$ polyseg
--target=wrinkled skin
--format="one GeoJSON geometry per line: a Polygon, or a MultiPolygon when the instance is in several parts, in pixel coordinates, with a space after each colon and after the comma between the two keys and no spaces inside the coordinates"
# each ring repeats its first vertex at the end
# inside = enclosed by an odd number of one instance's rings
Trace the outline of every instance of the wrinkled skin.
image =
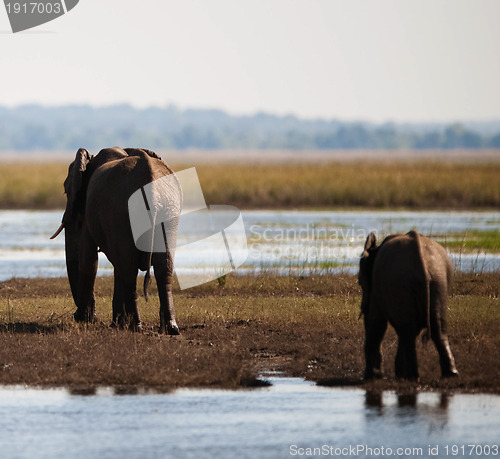
{"type": "MultiPolygon", "coordinates": [[[[86,322],[95,320],[94,284],[97,270],[99,249],[105,254],[114,267],[113,326],[123,327],[127,326],[134,330],[139,330],[141,326],[137,305],[136,283],[139,270],[146,271],[153,265],[160,301],[160,331],[175,334],[180,333],[175,318],[172,290],[173,260],[168,250],[152,254],[140,251],[135,247],[128,211],[128,199],[138,189],[157,179],[172,173],[171,169],[153,152],[140,149],[123,149],[116,147],[101,150],[94,158],[84,149],[78,150],[75,160],[70,166],[64,185],[67,196],[67,204],[61,227],[65,228],[66,263],[71,290],[77,309],[74,315],[75,321],[86,322]]],[[[181,196],[171,196],[166,199],[182,199],[181,196]]]]}
{"type": "Polygon", "coordinates": [[[395,373],[398,378],[414,380],[418,379],[418,367],[415,343],[418,334],[425,328],[435,344],[439,356],[442,376],[446,377],[458,375],[448,341],[446,315],[448,291],[452,280],[452,266],[444,248],[432,240],[412,231],[404,235],[390,235],[377,248],[375,235],[371,233],[366,240],[363,256],[360,261],[359,282],[363,290],[361,312],[364,317],[365,333],[365,378],[381,377],[382,373],[382,358],[380,346],[389,322],[398,334],[398,346],[395,364],[395,373]]]}

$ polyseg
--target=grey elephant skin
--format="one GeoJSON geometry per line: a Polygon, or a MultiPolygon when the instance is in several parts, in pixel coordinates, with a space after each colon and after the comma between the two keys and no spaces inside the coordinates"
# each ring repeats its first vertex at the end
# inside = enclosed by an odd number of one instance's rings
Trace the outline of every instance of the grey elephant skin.
{"type": "Polygon", "coordinates": [[[427,329],[427,336],[432,338],[439,355],[442,377],[457,376],[458,374],[448,340],[446,315],[448,294],[452,279],[453,270],[450,260],[443,247],[434,241],[411,230],[408,234],[398,234],[389,236],[377,247],[375,234],[371,233],[367,238],[363,255],[360,261],[359,282],[362,288],[362,297],[361,312],[364,318],[365,332],[365,378],[381,377],[382,373],[382,364],[381,343],[389,322],[394,328],[398,336],[398,345],[395,366],[396,377],[406,379],[415,380],[419,377],[416,349],[416,339],[422,329],[427,329]]]}
{"type": "MultiPolygon", "coordinates": [[[[60,228],[52,238],[56,237],[64,227],[67,272],[72,293],[77,309],[74,315],[75,321],[86,322],[94,320],[95,316],[94,286],[98,263],[98,250],[104,252],[114,268],[113,320],[111,325],[139,330],[141,326],[137,304],[136,290],[138,270],[147,271],[143,288],[146,295],[149,276],[149,268],[153,266],[160,302],[160,331],[175,334],[180,333],[175,318],[172,291],[173,259],[167,247],[164,252],[146,253],[136,248],[129,219],[128,198],[140,188],[155,180],[174,173],[154,152],[144,149],[114,147],[101,150],[95,157],[82,148],[78,150],[75,159],[69,167],[64,187],[67,198],[67,204],[60,228]]],[[[175,195],[161,199],[181,200],[183,196],[175,195]]]]}

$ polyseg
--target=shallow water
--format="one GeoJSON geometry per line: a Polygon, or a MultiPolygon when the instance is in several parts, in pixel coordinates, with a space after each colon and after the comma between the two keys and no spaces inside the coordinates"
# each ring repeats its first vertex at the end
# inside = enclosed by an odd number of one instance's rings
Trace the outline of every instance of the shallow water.
{"type": "MultiPolygon", "coordinates": [[[[439,240],[450,239],[449,234],[472,230],[486,231],[500,228],[500,212],[428,212],[326,211],[318,212],[296,211],[244,211],[243,215],[249,246],[249,256],[244,265],[239,268],[239,272],[272,271],[285,274],[324,273],[344,271],[355,272],[365,239],[370,231],[374,231],[380,240],[387,234],[415,229],[425,235],[431,234],[439,240]]],[[[15,277],[57,277],[66,275],[64,259],[64,238],[61,234],[55,241],[48,239],[61,223],[62,211],[41,212],[37,211],[0,211],[0,281],[15,277]]],[[[449,254],[458,270],[479,272],[500,270],[500,258],[498,254],[478,252],[468,254],[456,252],[449,254]]],[[[104,255],[100,254],[98,275],[112,274],[112,268],[104,255]]]]}
{"type": "Polygon", "coordinates": [[[356,457],[379,457],[390,448],[396,456],[400,448],[413,448],[405,457],[430,457],[429,448],[438,448],[440,457],[446,457],[446,445],[451,457],[453,446],[481,445],[484,454],[474,454],[468,457],[494,457],[491,448],[489,456],[485,454],[486,448],[498,444],[500,429],[500,396],[424,393],[412,395],[399,395],[392,393],[368,393],[363,390],[323,388],[297,378],[273,378],[270,388],[234,391],[214,390],[180,390],[166,394],[126,395],[114,396],[112,390],[102,389],[92,396],[73,395],[66,389],[41,390],[20,388],[3,388],[0,392],[0,457],[37,458],[61,457],[70,458],[160,457],[193,458],[274,458],[295,456],[304,457],[309,447],[335,453],[335,448],[345,448],[344,452],[356,451],[356,457]]]}

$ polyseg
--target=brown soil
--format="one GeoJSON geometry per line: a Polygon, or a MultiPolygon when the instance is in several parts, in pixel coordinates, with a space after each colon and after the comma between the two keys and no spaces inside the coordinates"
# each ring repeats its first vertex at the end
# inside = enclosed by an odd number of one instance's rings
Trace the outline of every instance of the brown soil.
{"type": "Polygon", "coordinates": [[[362,381],[364,332],[362,321],[358,320],[360,293],[355,277],[350,275],[309,277],[229,276],[224,287],[216,282],[174,294],[181,336],[173,337],[157,334],[156,303],[154,296],[147,304],[141,299],[140,307],[145,327],[143,334],[114,330],[107,326],[111,310],[112,278],[99,279],[96,288],[98,304],[103,304],[98,313],[103,322],[86,326],[77,326],[72,322],[71,313],[74,309],[66,279],[16,279],[0,283],[0,384],[65,385],[75,388],[86,388],[104,385],[119,387],[152,387],[164,390],[177,387],[216,387],[233,388],[258,384],[260,375],[273,371],[307,378],[329,386],[358,386],[371,389],[424,390],[450,390],[500,393],[500,368],[498,353],[500,274],[458,275],[450,302],[449,321],[450,342],[460,373],[460,378],[441,381],[437,354],[433,346],[418,344],[420,383],[395,381],[393,369],[397,338],[390,329],[383,342],[386,378],[371,382],[362,381]]]}

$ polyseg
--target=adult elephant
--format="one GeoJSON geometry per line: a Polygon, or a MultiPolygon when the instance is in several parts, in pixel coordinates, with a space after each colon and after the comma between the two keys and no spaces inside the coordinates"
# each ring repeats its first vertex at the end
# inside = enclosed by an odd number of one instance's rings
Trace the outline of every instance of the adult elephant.
{"type": "Polygon", "coordinates": [[[425,328],[435,344],[440,360],[441,372],[444,377],[458,375],[448,341],[446,315],[448,290],[451,284],[453,270],[451,263],[443,247],[434,241],[415,232],[411,231],[404,235],[400,234],[388,236],[377,248],[375,235],[371,233],[367,238],[363,255],[360,261],[359,282],[362,288],[362,297],[361,312],[364,317],[365,333],[365,379],[381,375],[382,358],[380,346],[389,321],[398,334],[398,346],[395,364],[395,377],[407,379],[418,379],[418,368],[415,341],[421,330],[425,328]]]}
{"type": "MultiPolygon", "coordinates": [[[[75,321],[84,322],[95,320],[94,286],[98,262],[98,251],[104,252],[114,268],[113,321],[112,325],[121,327],[128,326],[136,331],[142,327],[137,307],[137,295],[136,290],[138,270],[146,271],[144,286],[146,296],[150,267],[153,266],[160,300],[160,331],[179,335],[179,329],[176,323],[172,293],[173,257],[165,245],[163,252],[147,252],[139,250],[136,246],[129,217],[128,200],[132,194],[154,181],[174,173],[155,153],[145,149],[121,148],[104,148],[94,158],[83,148],[78,150],[74,161],[70,164],[64,186],[67,197],[67,204],[60,228],[52,237],[56,237],[64,227],[67,272],[72,293],[77,309],[74,315],[75,321]]],[[[172,209],[180,210],[182,197],[179,190],[166,196],[156,196],[156,201],[167,200],[172,209]]],[[[173,215],[174,222],[175,230],[178,216],[173,215]]]]}

